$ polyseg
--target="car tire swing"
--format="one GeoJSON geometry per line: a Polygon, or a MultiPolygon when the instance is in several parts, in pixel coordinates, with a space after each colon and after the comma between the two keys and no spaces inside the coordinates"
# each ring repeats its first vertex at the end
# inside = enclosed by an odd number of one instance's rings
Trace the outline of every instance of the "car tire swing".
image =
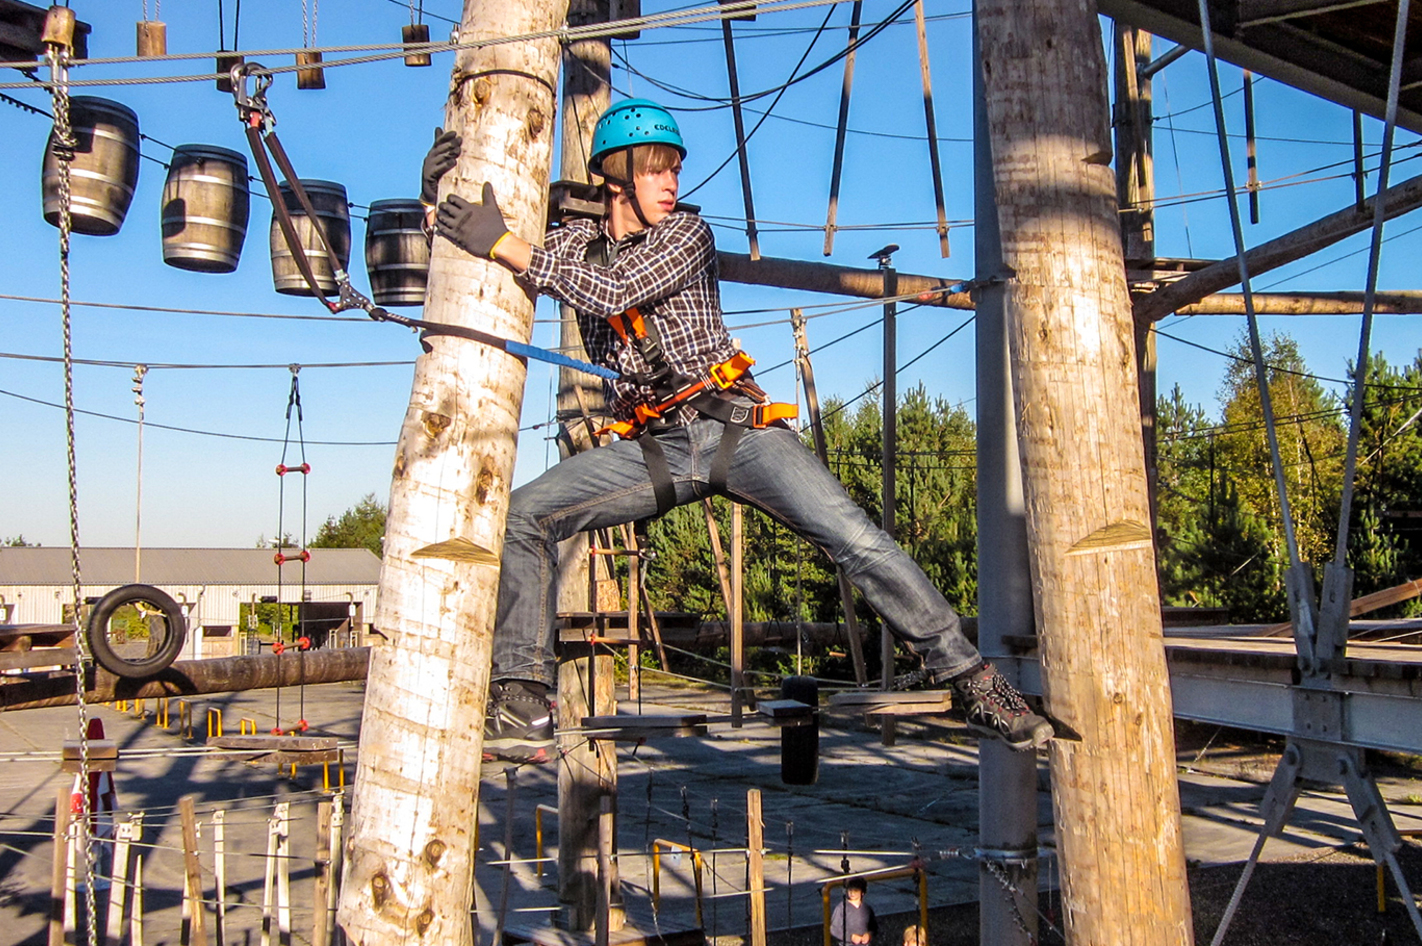
{"type": "Polygon", "coordinates": [[[781,728],[781,781],[788,785],[811,785],[817,781],[818,771],[819,730],[818,711],[818,680],[809,676],[787,676],[781,680],[780,699],[795,701],[811,707],[810,720],[802,725],[790,725],[781,728]]]}
{"type": "Polygon", "coordinates": [[[99,665],[116,676],[133,679],[151,677],[168,668],[180,652],[186,636],[186,623],[181,606],[165,592],[148,585],[130,584],[115,589],[102,597],[95,605],[87,626],[87,638],[91,652],[99,665]],[[143,626],[134,633],[133,623],[135,614],[143,626]]]}

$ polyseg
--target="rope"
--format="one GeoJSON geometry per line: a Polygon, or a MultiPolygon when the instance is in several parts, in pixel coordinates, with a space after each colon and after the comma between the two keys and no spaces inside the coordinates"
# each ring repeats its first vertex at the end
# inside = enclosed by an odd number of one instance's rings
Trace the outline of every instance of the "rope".
{"type": "Polygon", "coordinates": [[[72,588],[73,601],[71,614],[76,653],[76,664],[74,676],[79,726],[80,765],[79,770],[80,798],[77,827],[78,843],[85,881],[86,928],[89,946],[97,946],[97,917],[94,888],[95,877],[92,853],[88,716],[85,692],[85,677],[90,661],[85,633],[80,620],[82,596],[75,440],[75,412],[73,399],[72,320],[68,300],[70,289],[69,257],[72,222],[71,164],[76,146],[70,123],[67,81],[68,53],[64,46],[52,45],[46,49],[52,79],[51,90],[55,120],[52,145],[58,171],[59,231],[59,248],[64,369],[65,421],[72,588]]]}

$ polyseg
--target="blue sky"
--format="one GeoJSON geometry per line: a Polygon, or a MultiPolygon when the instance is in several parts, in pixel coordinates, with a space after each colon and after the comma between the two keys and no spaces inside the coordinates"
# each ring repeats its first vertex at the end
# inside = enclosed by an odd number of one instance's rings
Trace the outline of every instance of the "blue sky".
{"type": "MultiPolygon", "coordinates": [[[[389,325],[243,318],[75,307],[75,357],[135,364],[277,365],[269,369],[152,369],[145,384],[143,544],[247,547],[278,530],[278,481],[291,363],[308,365],[300,375],[307,440],[361,445],[309,444],[308,532],[370,491],[386,498],[393,445],[409,396],[411,365],[322,369],[317,362],[412,361],[420,349],[411,334],[389,325]],[[214,437],[159,429],[156,423],[277,442],[214,437]]],[[[929,37],[948,217],[953,222],[951,259],[939,258],[934,219],[913,19],[888,28],[859,52],[839,218],[841,226],[896,223],[912,227],[840,231],[831,262],[856,266],[885,242],[899,243],[901,270],[957,278],[972,275],[970,24],[967,0],[929,3],[929,37]]],[[[269,95],[281,137],[301,176],[342,182],[355,204],[417,194],[419,162],[441,117],[451,55],[422,70],[388,62],[329,69],[324,91],[298,91],[290,73],[278,78],[269,95]]],[[[269,203],[256,197],[241,266],[231,275],[190,274],[161,263],[158,220],[164,168],[145,159],[134,204],[119,235],[74,237],[72,298],[117,305],[322,316],[319,304],[274,293],[268,257],[269,203]]],[[[765,255],[821,261],[834,130],[842,70],[836,65],[789,89],[749,145],[751,172],[765,255]]],[[[1157,212],[1159,255],[1216,259],[1233,253],[1202,56],[1192,53],[1164,70],[1155,82],[1157,193],[1204,196],[1157,212]]],[[[1252,246],[1351,202],[1350,155],[1351,113],[1267,79],[1256,83],[1260,176],[1299,182],[1262,193],[1263,223],[1245,228],[1252,246]]],[[[58,297],[57,233],[40,214],[40,163],[49,122],[0,101],[0,204],[8,211],[0,236],[0,295],[58,297]]],[[[0,426],[9,449],[0,504],[0,538],[19,534],[49,546],[67,543],[63,413],[0,393],[0,426]]],[[[658,89],[652,79],[705,97],[729,94],[719,24],[655,30],[615,48],[634,70],[614,69],[615,89],[690,110],[709,104],[658,89]]],[[[81,532],[87,545],[129,545],[134,541],[136,430],[132,424],[81,415],[77,423],[81,532]]],[[[205,143],[246,151],[232,99],[207,81],[83,89],[122,102],[139,113],[146,157],[167,160],[166,144],[205,143]]],[[[805,61],[815,65],[843,47],[850,10],[844,4],[769,15],[735,26],[743,92],[783,84],[829,12],[829,26],[805,61]]],[[[846,301],[809,294],[723,284],[727,323],[764,369],[791,357],[788,308],[846,301]]],[[[330,0],[318,10],[316,45],[394,42],[410,11],[400,0],[330,0]]],[[[1358,317],[1264,318],[1262,327],[1293,332],[1313,372],[1336,379],[1357,350],[1358,317]]],[[[1365,235],[1256,281],[1256,289],[1363,289],[1366,263],[1365,235]]],[[[900,390],[921,382],[933,393],[973,408],[971,324],[901,374],[900,390]]],[[[822,393],[854,397],[880,375],[880,330],[873,326],[814,357],[822,393]]],[[[0,299],[0,353],[54,358],[62,352],[58,306],[0,299]]],[[[733,151],[734,139],[729,109],[677,111],[690,148],[682,187],[689,190],[733,151]]],[[[1164,338],[1160,341],[1160,388],[1179,383],[1189,399],[1213,410],[1225,359],[1164,338]]],[[[243,0],[239,42],[245,50],[297,47],[303,38],[302,6],[290,0],[243,0]]],[[[90,56],[131,56],[140,0],[72,0],[79,17],[93,25],[90,56]]],[[[204,53],[218,48],[217,0],[171,0],[162,7],[170,53],[204,53]]],[[[739,179],[734,161],[692,199],[714,223],[722,249],[745,252],[739,179]]],[[[80,409],[135,418],[130,368],[78,366],[75,399],[80,409]]],[[[963,324],[969,313],[917,307],[899,315],[899,358],[907,363],[963,324]]],[[[0,358],[0,390],[47,402],[63,401],[62,374],[56,363],[0,358]]],[[[1411,265],[1419,241],[1407,216],[1388,227],[1381,287],[1417,288],[1411,265]]],[[[1245,325],[1239,316],[1165,320],[1165,331],[1213,349],[1229,348],[1245,325]]],[[[75,79],[175,76],[208,71],[210,60],[87,66],[75,79]]],[[[1396,364],[1418,353],[1417,316],[1380,316],[1373,341],[1396,364]]],[[[811,320],[812,347],[878,320],[876,305],[811,320]]],[[[546,422],[554,374],[537,363],[529,369],[523,424],[546,422]]],[[[557,458],[541,427],[521,436],[517,477],[526,481],[557,458]]],[[[425,0],[424,17],[440,39],[460,13],[457,0],[425,0]]],[[[777,399],[794,399],[794,374],[787,366],[759,376],[777,399]]],[[[289,482],[285,529],[301,535],[299,484],[289,482]]],[[[898,4],[868,0],[864,23],[886,17],[898,4]]],[[[1243,130],[1240,95],[1226,99],[1231,132],[1243,130]]],[[[7,90],[8,95],[47,109],[42,90],[7,90]]],[[[553,345],[556,327],[543,320],[533,342],[553,345]]],[[[365,234],[359,206],[352,210],[357,258],[365,234]]],[[[1225,91],[1239,89],[1240,71],[1223,67],[1225,91]]],[[[226,2],[225,40],[232,45],[233,2],[226,2]]],[[[1375,147],[1382,124],[1369,118],[1365,137],[1375,147]]],[[[1243,180],[1243,140],[1233,140],[1238,177],[1243,180]]],[[[1393,182],[1415,173],[1409,160],[1394,169],[1393,182]]],[[[367,285],[362,262],[352,263],[354,281],[367,285]]],[[[647,14],[672,8],[644,0],[647,14]]],[[[545,301],[537,317],[555,316],[545,301]]]]}

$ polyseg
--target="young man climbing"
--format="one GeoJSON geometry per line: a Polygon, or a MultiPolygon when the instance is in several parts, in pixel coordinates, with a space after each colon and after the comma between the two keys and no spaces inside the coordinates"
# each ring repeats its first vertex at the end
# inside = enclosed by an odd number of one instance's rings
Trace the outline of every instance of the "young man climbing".
{"type": "MultiPolygon", "coordinates": [[[[674,117],[651,101],[632,99],[613,105],[597,123],[588,169],[604,179],[605,215],[601,220],[574,219],[548,233],[541,248],[510,233],[488,182],[478,204],[451,195],[435,211],[435,232],[472,255],[501,263],[526,285],[574,308],[589,358],[622,374],[609,385],[609,406],[623,439],[566,459],[511,494],[501,571],[485,753],[512,762],[550,759],[554,730],[547,691],[554,683],[555,588],[558,542],[577,533],[643,519],[718,492],[771,514],[825,551],[845,572],[895,634],[922,658],[933,684],[950,684],[971,728],[1021,750],[1043,746],[1054,734],[1048,721],[1031,711],[1018,693],[962,636],[958,616],[915,563],[850,499],[843,487],[783,421],[794,409],[770,403],[748,372],[752,360],[735,347],[722,321],[714,235],[699,215],[677,209],[679,174],[686,151],[674,117]]],[[[446,132],[424,161],[422,196],[432,207],[439,179],[458,159],[459,139],[446,132]]]]}

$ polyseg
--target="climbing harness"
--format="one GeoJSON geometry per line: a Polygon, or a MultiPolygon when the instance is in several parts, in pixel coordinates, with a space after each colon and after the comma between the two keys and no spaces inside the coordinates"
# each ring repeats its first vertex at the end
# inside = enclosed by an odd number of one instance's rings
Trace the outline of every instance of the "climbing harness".
{"type": "MultiPolygon", "coordinates": [[[[68,63],[75,25],[75,14],[67,8],[53,7],[46,18],[43,33],[46,56],[51,74],[51,92],[54,115],[53,144],[59,178],[59,244],[67,464],[72,590],[71,619],[76,657],[74,679],[79,721],[79,785],[88,785],[91,770],[89,750],[86,681],[91,671],[91,660],[81,622],[82,588],[77,493],[77,479],[69,259],[72,228],[71,166],[77,145],[70,122],[70,101],[68,87],[68,63]]],[[[88,946],[97,946],[98,938],[90,802],[88,792],[79,792],[77,800],[77,848],[85,884],[86,927],[88,946]]],[[[56,849],[55,856],[57,864],[61,853],[56,849]]]]}
{"type": "MultiPolygon", "coordinates": [[[[668,418],[684,406],[722,423],[725,428],[709,472],[709,484],[714,492],[724,493],[735,449],[746,428],[761,429],[799,416],[797,405],[769,401],[767,394],[748,375],[754,359],[742,351],[721,362],[709,366],[693,377],[676,371],[668,361],[656,326],[635,306],[607,320],[623,344],[637,352],[648,369],[643,372],[622,372],[621,379],[652,389],[652,397],[634,406],[632,418],[607,425],[594,433],[596,438],[609,432],[640,443],[651,480],[659,517],[676,506],[676,490],[664,451],[655,436],[668,427],[668,418]],[[747,398],[755,403],[740,403],[747,398]]],[[[602,233],[587,244],[584,260],[598,265],[610,266],[618,255],[618,245],[602,233]]]]}
{"type": "Polygon", "coordinates": [[[530,359],[579,370],[608,380],[620,377],[615,371],[542,348],[462,326],[427,321],[391,313],[353,287],[348,274],[342,268],[307,193],[275,131],[276,120],[265,98],[273,75],[259,63],[238,63],[231,68],[231,82],[235,103],[264,186],[273,205],[276,221],[301,275],[312,292],[332,314],[359,308],[373,320],[389,322],[422,332],[421,338],[443,335],[469,339],[503,351],[523,361],[530,359]],[[286,199],[278,185],[272,161],[283,177],[332,264],[337,297],[333,300],[317,280],[309,258],[298,235],[286,199]],[[247,93],[247,78],[255,80],[252,93],[247,93]]]}

